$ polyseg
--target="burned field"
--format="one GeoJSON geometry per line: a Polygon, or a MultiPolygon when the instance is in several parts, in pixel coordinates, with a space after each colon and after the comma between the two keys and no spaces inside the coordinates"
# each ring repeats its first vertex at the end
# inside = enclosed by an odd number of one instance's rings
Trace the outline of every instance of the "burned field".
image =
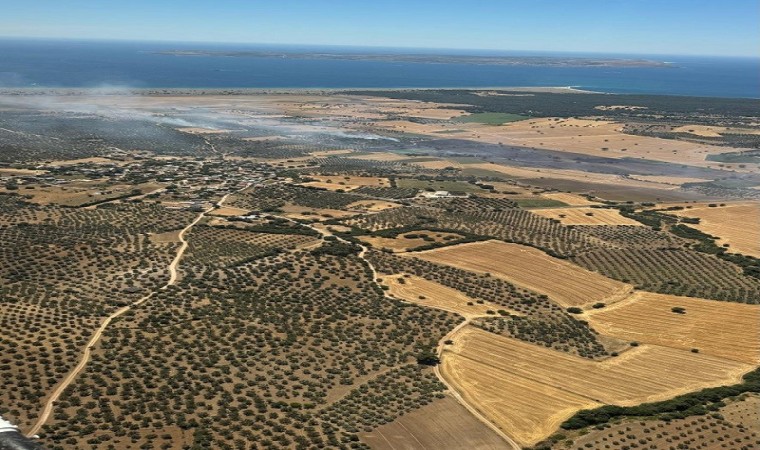
{"type": "Polygon", "coordinates": [[[716,448],[752,448],[757,356],[760,345],[760,269],[751,236],[741,231],[757,209],[760,181],[756,164],[714,160],[735,153],[738,131],[751,129],[751,104],[707,104],[719,125],[708,125],[704,115],[688,113],[689,98],[667,110],[660,100],[628,96],[629,109],[591,95],[576,104],[537,93],[535,98],[479,93],[417,91],[389,94],[384,100],[368,93],[154,95],[79,97],[0,102],[0,323],[6,328],[0,341],[0,373],[8,386],[0,395],[0,413],[53,449],[223,448],[414,448],[454,445],[466,448],[667,448],[706,442],[716,448]],[[658,423],[683,395],[699,406],[658,423]],[[596,139],[640,144],[626,156],[614,144],[598,155],[596,139]],[[541,100],[553,109],[527,116],[525,108],[541,100]],[[601,421],[603,408],[615,408],[612,420],[601,421]],[[526,145],[534,133],[546,145],[526,145]]]}

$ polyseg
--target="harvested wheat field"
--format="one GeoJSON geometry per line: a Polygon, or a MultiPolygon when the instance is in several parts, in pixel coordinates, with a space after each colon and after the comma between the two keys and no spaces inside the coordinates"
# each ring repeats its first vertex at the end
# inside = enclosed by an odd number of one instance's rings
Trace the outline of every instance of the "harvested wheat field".
{"type": "Polygon", "coordinates": [[[590,200],[584,196],[577,194],[572,193],[554,192],[541,193],[541,197],[553,200],[559,201],[568,205],[573,206],[588,206],[601,204],[599,202],[595,202],[590,200]]]}
{"type": "Polygon", "coordinates": [[[628,299],[606,308],[587,311],[586,318],[595,330],[603,334],[630,341],[653,344],[687,350],[698,349],[699,353],[717,356],[736,361],[752,364],[760,364],[760,306],[737,303],[723,302],[645,292],[637,292],[628,299]],[[671,310],[678,307],[686,309],[684,314],[675,313],[671,310]]]}
{"type": "Polygon", "coordinates": [[[719,238],[718,245],[729,244],[728,251],[740,253],[760,258],[760,202],[750,202],[711,207],[705,204],[695,206],[673,213],[683,217],[700,218],[700,224],[689,224],[687,225],[719,238]]]}
{"type": "MultiPolygon", "coordinates": [[[[459,291],[413,275],[395,274],[382,277],[382,284],[389,287],[389,293],[393,296],[405,301],[423,306],[440,309],[459,314],[465,317],[472,317],[485,316],[488,310],[495,311],[499,309],[505,309],[501,306],[495,305],[488,302],[479,303],[459,291]]],[[[511,311],[509,313],[518,314],[511,311]]]]}
{"type": "Polygon", "coordinates": [[[442,371],[445,378],[469,401],[500,428],[521,444],[531,445],[551,434],[565,420],[580,409],[591,408],[604,404],[631,405],[670,398],[680,394],[708,387],[735,383],[754,366],[711,356],[658,346],[644,345],[631,349],[618,357],[599,362],[591,361],[491,333],[472,327],[466,327],[453,337],[454,343],[443,352],[442,371]]]}
{"type": "Polygon", "coordinates": [[[739,128],[718,126],[700,125],[685,125],[673,128],[671,131],[679,133],[687,133],[703,137],[720,137],[725,134],[758,134],[760,131],[752,128],[739,128]]]}
{"type": "Polygon", "coordinates": [[[615,209],[592,208],[581,207],[579,208],[558,208],[536,209],[530,211],[533,213],[547,218],[559,220],[562,224],[569,225],[624,225],[643,226],[640,222],[624,217],[615,209]]]}
{"type": "Polygon", "coordinates": [[[497,241],[485,241],[459,245],[416,253],[412,256],[431,261],[478,272],[485,272],[539,293],[544,294],[563,306],[578,306],[599,302],[612,303],[626,297],[633,286],[613,280],[570,263],[550,256],[534,248],[497,241]]]}
{"type": "Polygon", "coordinates": [[[512,448],[487,426],[475,418],[453,398],[447,396],[422,408],[405,415],[393,422],[379,427],[369,433],[359,433],[360,440],[375,450],[409,450],[440,449],[507,450],[512,448]]]}
{"type": "Polygon", "coordinates": [[[395,238],[389,238],[374,236],[361,236],[360,239],[364,242],[369,244],[374,248],[390,250],[394,252],[405,252],[408,250],[436,243],[441,243],[463,238],[463,236],[453,233],[422,230],[400,235],[395,238]]]}

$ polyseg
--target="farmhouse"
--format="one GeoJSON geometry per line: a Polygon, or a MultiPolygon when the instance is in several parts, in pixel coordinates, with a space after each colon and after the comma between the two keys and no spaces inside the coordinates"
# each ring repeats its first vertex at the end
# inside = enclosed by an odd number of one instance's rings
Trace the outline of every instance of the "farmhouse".
{"type": "Polygon", "coordinates": [[[452,195],[447,191],[435,191],[433,192],[428,192],[421,194],[425,197],[428,198],[445,198],[452,197],[452,195]]]}

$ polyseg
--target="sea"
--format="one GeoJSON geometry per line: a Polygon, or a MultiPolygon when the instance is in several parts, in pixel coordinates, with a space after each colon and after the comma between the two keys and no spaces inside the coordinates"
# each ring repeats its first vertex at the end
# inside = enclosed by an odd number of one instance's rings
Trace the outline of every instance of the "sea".
{"type": "Polygon", "coordinates": [[[259,88],[264,89],[423,88],[550,87],[566,87],[608,93],[750,98],[760,98],[760,58],[550,53],[338,47],[292,46],[58,40],[0,38],[0,87],[10,88],[33,87],[95,88],[102,87],[155,88],[259,88]],[[670,63],[670,67],[573,67],[513,66],[437,63],[267,57],[181,56],[159,53],[178,50],[316,52],[445,54],[451,55],[643,58],[670,63]]]}

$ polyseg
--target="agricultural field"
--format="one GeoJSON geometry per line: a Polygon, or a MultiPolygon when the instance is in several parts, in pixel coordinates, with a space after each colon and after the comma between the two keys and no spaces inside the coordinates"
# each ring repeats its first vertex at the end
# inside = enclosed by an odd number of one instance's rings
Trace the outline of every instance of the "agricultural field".
{"type": "Polygon", "coordinates": [[[570,206],[585,206],[598,205],[599,203],[588,199],[588,198],[577,194],[560,192],[549,192],[541,194],[542,197],[558,201],[570,206]]]}
{"type": "Polygon", "coordinates": [[[387,292],[392,296],[408,302],[432,308],[446,310],[467,317],[486,316],[489,310],[493,313],[496,309],[501,309],[501,306],[484,301],[479,302],[457,290],[423,278],[407,274],[391,274],[381,278],[381,285],[389,288],[387,292]]]}
{"type": "Polygon", "coordinates": [[[533,213],[544,217],[557,220],[566,225],[609,225],[614,226],[625,225],[636,226],[641,225],[641,223],[623,216],[615,209],[610,209],[577,207],[571,208],[554,208],[538,209],[532,210],[533,213]]]}
{"type": "Polygon", "coordinates": [[[684,209],[672,212],[677,216],[699,219],[699,223],[690,225],[703,232],[717,237],[719,245],[725,245],[729,251],[756,257],[760,257],[760,211],[760,203],[754,201],[753,203],[709,204],[684,205],[684,209]]]}
{"type": "Polygon", "coordinates": [[[599,302],[613,303],[626,297],[631,290],[631,286],[583,269],[577,266],[549,256],[538,250],[529,247],[495,241],[485,241],[417,253],[414,257],[463,269],[490,274],[547,296],[562,306],[580,306],[599,302]]]}
{"type": "Polygon", "coordinates": [[[349,176],[337,176],[315,175],[311,175],[307,178],[315,180],[303,183],[304,186],[320,188],[336,191],[337,190],[350,191],[363,186],[389,187],[389,181],[384,178],[349,176]]]}
{"type": "Polygon", "coordinates": [[[495,433],[476,419],[454,399],[447,397],[438,400],[418,410],[403,416],[395,422],[381,426],[371,432],[358,434],[361,440],[372,448],[380,450],[436,448],[494,450],[502,450],[511,448],[495,433]]]}
{"type": "Polygon", "coordinates": [[[561,423],[579,409],[590,408],[604,404],[629,405],[665,399],[692,390],[735,382],[754,366],[720,358],[657,346],[642,345],[627,351],[619,356],[600,362],[584,360],[476,329],[466,328],[452,338],[455,343],[444,351],[442,365],[443,375],[496,424],[523,445],[532,445],[551,434],[561,423]],[[504,401],[503,392],[510,392],[509,400],[504,401]]]}
{"type": "Polygon", "coordinates": [[[421,230],[407,233],[400,234],[394,238],[370,235],[361,237],[362,242],[366,243],[375,248],[382,249],[387,249],[393,252],[404,252],[436,244],[442,244],[455,243],[464,236],[454,233],[441,232],[425,230],[421,230]]]}
{"type": "Polygon", "coordinates": [[[460,90],[259,92],[164,90],[89,96],[73,90],[42,106],[21,89],[7,106],[0,94],[0,367],[0,414],[51,450],[224,449],[508,449],[754,448],[759,432],[756,370],[760,362],[759,176],[751,147],[757,143],[757,101],[668,98],[540,91],[460,90]],[[675,412],[637,415],[652,401],[681,407],[675,412]],[[690,399],[710,399],[707,406],[682,403],[690,399]],[[600,422],[611,406],[625,409],[600,422]]]}
{"type": "Polygon", "coordinates": [[[587,430],[583,433],[562,433],[553,440],[536,447],[547,449],[572,449],[601,448],[615,450],[622,450],[626,448],[665,449],[691,448],[698,449],[737,449],[748,450],[760,446],[760,397],[756,394],[746,394],[726,401],[725,405],[712,414],[665,421],[654,419],[631,419],[587,430]]]}
{"type": "Polygon", "coordinates": [[[643,292],[637,292],[629,298],[613,305],[587,311],[585,317],[594,328],[603,334],[626,340],[681,349],[716,356],[735,361],[751,364],[760,364],[760,310],[757,306],[734,303],[725,303],[693,298],[643,292]]]}

